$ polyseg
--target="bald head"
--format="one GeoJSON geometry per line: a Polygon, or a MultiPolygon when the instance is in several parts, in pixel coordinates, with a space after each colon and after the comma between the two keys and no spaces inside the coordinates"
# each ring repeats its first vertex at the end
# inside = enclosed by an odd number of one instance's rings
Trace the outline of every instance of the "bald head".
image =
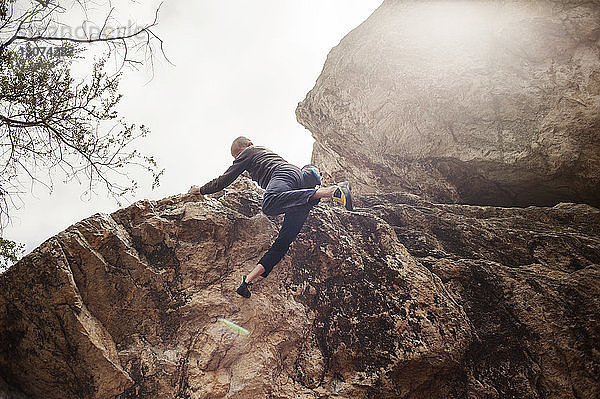
{"type": "Polygon", "coordinates": [[[234,158],[238,158],[236,157],[246,148],[251,145],[252,145],[252,142],[247,137],[241,136],[234,140],[231,146],[231,153],[234,158]]]}

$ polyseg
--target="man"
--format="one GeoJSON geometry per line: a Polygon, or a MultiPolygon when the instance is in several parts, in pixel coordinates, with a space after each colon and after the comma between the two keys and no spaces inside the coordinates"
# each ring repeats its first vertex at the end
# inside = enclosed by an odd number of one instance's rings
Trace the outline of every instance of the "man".
{"type": "Polygon", "coordinates": [[[284,213],[284,219],[278,237],[256,266],[247,276],[243,276],[242,282],[236,291],[245,298],[249,298],[251,294],[248,288],[259,276],[265,278],[286,253],[290,245],[300,231],[311,209],[323,198],[331,198],[335,201],[345,206],[347,210],[352,210],[351,187],[349,182],[342,182],[334,186],[316,188],[321,184],[321,176],[317,167],[313,165],[306,165],[301,169],[294,165],[289,163],[279,155],[262,146],[256,146],[247,138],[242,136],[235,139],[231,146],[231,154],[235,159],[233,163],[224,174],[207,183],[201,187],[194,186],[189,190],[189,194],[210,194],[221,190],[229,185],[242,173],[247,169],[251,178],[266,190],[262,202],[262,210],[265,215],[274,216],[284,213]]]}

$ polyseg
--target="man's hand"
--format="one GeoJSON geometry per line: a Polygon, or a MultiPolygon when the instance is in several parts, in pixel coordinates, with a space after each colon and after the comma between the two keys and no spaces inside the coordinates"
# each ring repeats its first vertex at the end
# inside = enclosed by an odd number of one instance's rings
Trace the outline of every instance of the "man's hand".
{"type": "Polygon", "coordinates": [[[200,189],[200,187],[196,186],[192,186],[188,192],[188,194],[197,195],[201,197],[201,198],[205,197],[201,194],[200,189]]]}

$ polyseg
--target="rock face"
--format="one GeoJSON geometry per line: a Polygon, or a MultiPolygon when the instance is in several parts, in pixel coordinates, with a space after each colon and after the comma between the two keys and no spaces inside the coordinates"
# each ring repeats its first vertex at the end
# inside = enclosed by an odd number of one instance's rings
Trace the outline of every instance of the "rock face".
{"type": "Polygon", "coordinates": [[[411,192],[436,201],[507,206],[554,205],[562,201],[600,205],[600,3],[596,1],[581,2],[559,1],[412,1],[386,0],[365,22],[345,36],[329,54],[316,84],[296,110],[298,121],[311,131],[315,139],[312,162],[322,167],[325,176],[334,180],[351,179],[362,192],[411,192]]]}
{"type": "Polygon", "coordinates": [[[397,193],[357,195],[354,213],[322,201],[312,212],[289,252],[268,278],[253,286],[253,298],[243,300],[233,290],[272,242],[282,219],[266,217],[259,209],[261,190],[242,176],[229,189],[201,200],[184,194],[159,201],[143,201],[109,215],[93,215],[50,239],[0,277],[0,373],[6,397],[46,398],[446,398],[591,398],[600,396],[600,211],[586,205],[563,204],[550,208],[515,209],[429,203],[413,195],[397,193]],[[252,332],[243,336],[221,327],[219,316],[235,321],[252,332]]]}

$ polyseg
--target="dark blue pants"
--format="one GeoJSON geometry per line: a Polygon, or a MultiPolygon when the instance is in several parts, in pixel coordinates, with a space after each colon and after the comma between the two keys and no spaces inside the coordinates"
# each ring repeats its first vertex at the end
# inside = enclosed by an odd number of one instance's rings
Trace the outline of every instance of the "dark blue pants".
{"type": "Polygon", "coordinates": [[[317,181],[312,172],[299,168],[294,165],[290,164],[278,166],[266,188],[262,203],[262,210],[265,215],[274,216],[284,213],[284,219],[277,238],[270,248],[263,256],[258,263],[264,267],[265,271],[261,276],[266,277],[287,252],[289,247],[300,231],[311,209],[319,203],[320,199],[309,199],[317,190],[317,181]]]}

